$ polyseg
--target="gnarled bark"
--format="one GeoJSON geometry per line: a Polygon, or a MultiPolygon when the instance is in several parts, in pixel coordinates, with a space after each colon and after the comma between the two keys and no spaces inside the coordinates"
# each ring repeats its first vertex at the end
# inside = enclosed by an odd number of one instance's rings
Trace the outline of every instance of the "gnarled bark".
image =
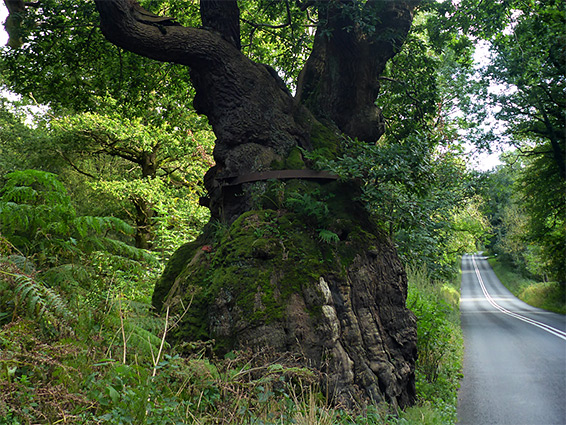
{"type": "Polygon", "coordinates": [[[321,387],[333,402],[348,408],[362,408],[369,403],[387,402],[402,407],[413,403],[415,395],[416,323],[413,314],[405,306],[407,291],[406,276],[390,239],[373,227],[361,204],[344,202],[351,197],[352,187],[336,182],[321,186],[311,183],[289,182],[281,194],[282,198],[293,197],[302,188],[309,194],[315,189],[344,198],[331,206],[325,226],[341,238],[331,245],[321,242],[316,230],[320,223],[313,223],[303,212],[263,209],[242,214],[230,227],[219,242],[205,233],[199,240],[184,246],[174,255],[155,289],[152,302],[156,308],[184,315],[183,323],[171,333],[176,341],[214,339],[220,355],[232,350],[251,349],[258,353],[268,347],[282,354],[289,353],[303,366],[318,369],[322,374],[321,387]],[[185,313],[181,307],[190,303],[192,307],[185,313]]]}
{"type": "Polygon", "coordinates": [[[237,0],[200,0],[201,20],[204,28],[216,31],[226,40],[236,47],[239,51],[241,47],[240,34],[239,9],[237,5],[237,0]]]}
{"type": "Polygon", "coordinates": [[[220,239],[206,231],[197,241],[178,249],[156,287],[153,300],[155,307],[174,306],[177,299],[187,301],[196,293],[197,300],[176,332],[176,339],[215,338],[219,350],[269,347],[303,355],[307,364],[325,372],[327,390],[345,405],[385,400],[403,407],[414,400],[414,370],[416,351],[416,326],[414,316],[405,307],[407,279],[390,240],[375,229],[364,208],[354,201],[356,191],[351,184],[338,182],[327,184],[294,180],[279,183],[255,182],[226,187],[226,179],[251,172],[280,168],[307,168],[298,148],[323,150],[337,156],[341,133],[373,142],[383,133],[379,111],[373,104],[378,91],[377,78],[408,32],[415,2],[407,1],[386,2],[366,1],[363,12],[380,18],[375,31],[367,34],[341,6],[357,3],[343,1],[317,2],[323,24],[318,28],[313,50],[299,81],[297,94],[294,98],[266,66],[252,62],[240,52],[235,26],[236,2],[203,1],[201,13],[208,29],[184,28],[170,18],[148,17],[133,0],[95,0],[101,16],[102,31],[112,43],[150,58],[189,66],[196,93],[194,108],[207,116],[217,137],[214,153],[216,164],[204,177],[213,218],[222,220],[230,230],[220,239]],[[321,229],[334,236],[332,245],[321,242],[321,229]],[[222,19],[213,17],[224,8],[232,8],[222,19]]]}

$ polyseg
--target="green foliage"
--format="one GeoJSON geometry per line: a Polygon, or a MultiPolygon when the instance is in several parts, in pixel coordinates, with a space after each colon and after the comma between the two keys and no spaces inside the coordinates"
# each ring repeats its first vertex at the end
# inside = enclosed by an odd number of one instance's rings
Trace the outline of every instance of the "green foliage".
{"type": "Polygon", "coordinates": [[[527,246],[526,263],[531,272],[540,276],[545,276],[549,279],[566,283],[566,178],[560,178],[557,171],[556,164],[546,156],[536,154],[542,150],[547,150],[548,146],[534,148],[534,156],[529,156],[525,161],[525,168],[521,170],[516,185],[522,196],[520,200],[526,216],[525,231],[521,239],[527,246]]]}
{"type": "Polygon", "coordinates": [[[561,314],[566,314],[566,289],[564,285],[556,282],[538,282],[537,284],[528,286],[517,296],[529,304],[543,309],[561,314]]]}
{"type": "MultiPolygon", "coordinates": [[[[136,247],[154,248],[166,256],[177,246],[197,234],[207,213],[198,207],[197,198],[202,192],[202,176],[211,164],[212,139],[207,122],[186,105],[187,94],[192,92],[187,68],[149,60],[115,48],[110,48],[98,28],[98,16],[93,2],[47,1],[35,8],[26,7],[22,17],[22,32],[25,42],[20,49],[5,49],[0,60],[0,70],[5,84],[28,100],[50,105],[49,112],[34,122],[34,131],[12,118],[9,124],[19,137],[0,130],[0,150],[11,154],[6,160],[5,171],[11,171],[14,163],[22,163],[19,169],[34,168],[52,171],[62,177],[68,188],[72,190],[70,183],[81,182],[76,191],[85,201],[74,206],[90,211],[94,208],[101,215],[114,215],[136,224],[136,247]],[[128,180],[131,189],[142,181],[147,190],[156,176],[166,181],[168,196],[143,198],[131,190],[116,200],[109,196],[109,187],[128,180]],[[84,176],[95,182],[107,190],[84,188],[84,176]],[[173,229],[188,231],[176,238],[171,232],[160,240],[153,239],[173,229]],[[21,160],[21,152],[30,151],[27,162],[21,160]],[[166,218],[177,216],[174,224],[166,218]]],[[[146,6],[160,13],[179,12],[189,4],[150,1],[146,6]]],[[[198,6],[180,16],[183,22],[195,25],[198,20],[198,6]]],[[[158,181],[151,189],[153,196],[164,188],[158,181]]],[[[121,189],[116,186],[112,192],[116,193],[121,189]]]]}
{"type": "MultiPolygon", "coordinates": [[[[181,243],[195,237],[208,217],[208,211],[198,205],[198,197],[203,192],[202,177],[212,162],[211,155],[212,141],[210,132],[202,131],[196,136],[185,126],[198,125],[195,120],[173,130],[169,124],[156,125],[144,124],[137,120],[109,115],[82,113],[48,121],[36,121],[37,127],[33,128],[23,125],[17,129],[21,136],[14,138],[0,130],[0,149],[5,149],[7,161],[6,170],[10,170],[15,165],[53,171],[65,185],[73,207],[79,215],[115,216],[136,225],[136,243],[140,232],[148,235],[149,243],[155,250],[167,255],[181,243]],[[22,161],[20,150],[31,150],[28,161],[22,161]]],[[[19,215],[9,214],[16,220],[19,215]]],[[[8,117],[16,118],[12,113],[8,117]]]]}
{"type": "MultiPolygon", "coordinates": [[[[523,251],[523,261],[530,272],[561,282],[566,282],[566,229],[564,219],[566,215],[566,144],[564,112],[566,79],[566,59],[564,55],[564,27],[566,23],[566,8],[562,2],[550,1],[546,2],[533,2],[528,6],[517,4],[518,11],[512,17],[512,31],[495,36],[492,41],[493,57],[491,63],[484,71],[487,79],[506,86],[507,90],[492,96],[491,102],[501,108],[497,118],[504,120],[512,143],[519,148],[523,168],[515,172],[513,189],[522,196],[514,199],[515,209],[525,213],[509,215],[517,220],[513,228],[517,231],[513,239],[507,231],[506,236],[521,245],[522,249],[515,248],[514,252],[523,251]]],[[[511,212],[514,207],[510,206],[507,211],[511,212]]]]}
{"type": "MultiPolygon", "coordinates": [[[[11,258],[1,266],[19,278],[2,279],[1,296],[4,328],[0,332],[2,374],[0,393],[0,414],[13,423],[54,423],[71,419],[76,423],[368,423],[447,423],[454,420],[454,383],[458,376],[457,357],[450,344],[461,344],[452,322],[453,309],[440,301],[444,297],[454,303],[455,289],[448,285],[412,284],[409,300],[419,318],[422,357],[417,374],[420,405],[403,413],[379,406],[356,418],[329,408],[318,388],[309,385],[311,372],[251,357],[246,353],[235,353],[224,361],[206,359],[201,354],[179,359],[171,347],[165,346],[166,356],[158,357],[165,324],[150,313],[148,302],[160,266],[145,251],[132,248],[133,224],[150,231],[154,249],[165,258],[180,244],[195,237],[208,216],[196,205],[202,174],[211,165],[212,135],[204,120],[197,118],[186,102],[192,91],[186,68],[144,59],[107,44],[98,30],[97,15],[92,1],[45,0],[35,8],[26,8],[22,29],[25,42],[21,49],[3,50],[0,65],[2,80],[14,90],[52,108],[32,126],[24,125],[26,117],[0,109],[0,174],[30,168],[53,171],[59,177],[33,170],[7,176],[0,195],[0,255],[11,258]],[[73,328],[75,342],[44,328],[60,321],[73,328]],[[44,310],[43,320],[31,321],[29,315],[44,310]],[[24,304],[16,308],[9,301],[18,299],[24,304]]],[[[330,166],[346,178],[363,182],[363,198],[382,226],[396,238],[406,263],[422,258],[434,276],[449,276],[459,254],[481,244],[486,225],[478,211],[479,201],[473,197],[473,181],[458,158],[456,125],[470,126],[464,119],[449,120],[454,108],[472,102],[463,88],[470,66],[471,43],[453,22],[478,34],[501,28],[503,4],[488,2],[468,16],[478,16],[476,24],[451,2],[424,2],[406,46],[381,78],[382,94],[377,101],[384,112],[388,133],[377,147],[350,142],[347,154],[330,166]]],[[[299,2],[241,1],[243,50],[254,60],[272,65],[286,81],[294,81],[312,45],[312,19],[324,19],[299,8],[299,2]]],[[[317,192],[292,192],[286,199],[275,197],[274,201],[314,224],[320,241],[334,245],[339,240],[327,208],[334,199],[317,192]]],[[[156,13],[172,16],[185,25],[199,26],[198,5],[192,1],[149,0],[141,3],[156,13]]],[[[361,15],[360,2],[344,3],[344,12],[371,33],[374,17],[361,15]]],[[[269,238],[278,230],[267,221],[252,229],[254,241],[269,238]]],[[[321,143],[333,144],[338,139],[321,129],[321,143]]],[[[218,239],[230,236],[220,223],[218,239]]],[[[476,2],[462,0],[462,11],[476,2]]]]}
{"type": "MultiPolygon", "coordinates": [[[[131,205],[131,199],[143,199],[150,205],[154,214],[150,222],[152,230],[152,250],[167,257],[179,246],[183,243],[195,239],[209,218],[209,211],[205,208],[198,205],[199,192],[189,184],[178,186],[173,179],[166,177],[157,177],[153,179],[134,179],[130,180],[120,179],[101,181],[89,184],[95,193],[105,195],[124,203],[126,206],[131,205]]],[[[131,220],[135,220],[135,212],[131,211],[128,216],[131,220]]]]}
{"type": "MultiPolygon", "coordinates": [[[[5,373],[0,379],[3,395],[0,399],[0,417],[9,418],[16,423],[51,422],[61,417],[74,417],[74,423],[92,423],[96,419],[93,414],[99,401],[89,396],[99,359],[134,359],[151,363],[163,344],[160,334],[164,326],[163,321],[150,314],[149,297],[156,274],[144,272],[136,262],[105,252],[106,264],[96,259],[104,253],[94,252],[95,259],[90,264],[81,256],[82,267],[68,264],[56,265],[46,270],[38,270],[29,259],[17,254],[0,257],[0,306],[3,313],[0,318],[3,327],[0,333],[0,365],[5,373]],[[137,297],[147,302],[134,302],[137,297]],[[125,293],[130,300],[122,299],[125,293]]],[[[12,247],[8,244],[5,254],[10,254],[12,247]]]]}
{"type": "Polygon", "coordinates": [[[388,63],[386,71],[379,81],[383,88],[377,102],[383,111],[387,126],[387,133],[392,137],[402,139],[407,135],[415,132],[415,128],[420,129],[426,128],[437,116],[441,93],[438,86],[438,70],[441,58],[430,53],[426,40],[417,29],[411,32],[403,46],[402,50],[388,63]]]}
{"type": "MultiPolygon", "coordinates": [[[[63,159],[68,181],[79,175],[89,179],[81,182],[80,197],[86,192],[97,198],[110,201],[114,206],[110,211],[136,224],[136,243],[138,247],[153,248],[167,254],[182,242],[195,236],[208,216],[204,208],[198,206],[198,197],[202,192],[202,177],[212,162],[210,154],[212,143],[211,133],[205,129],[193,135],[192,129],[202,126],[194,115],[181,125],[147,123],[143,117],[127,118],[112,112],[104,111],[99,113],[81,113],[50,120],[48,134],[52,148],[44,153],[44,157],[51,163],[57,158],[63,159]],[[174,240],[171,232],[161,240],[155,240],[172,228],[181,234],[174,240]]],[[[91,199],[84,199],[82,203],[92,203],[91,199]]]]}
{"type": "Polygon", "coordinates": [[[330,225],[331,218],[327,202],[331,198],[332,194],[322,194],[317,190],[308,193],[292,192],[284,199],[284,205],[304,218],[308,222],[319,228],[318,233],[319,240],[325,243],[330,244],[335,243],[339,241],[339,236],[334,232],[326,228],[330,225]]]}
{"type": "Polygon", "coordinates": [[[75,317],[67,303],[57,292],[39,279],[33,267],[29,266],[29,260],[19,256],[13,255],[6,258],[0,256],[0,301],[3,313],[0,317],[0,323],[4,323],[17,316],[22,315],[35,318],[43,323],[59,329],[66,329],[75,322],[75,317]]]}
{"type": "Polygon", "coordinates": [[[37,147],[41,145],[43,141],[43,133],[26,125],[26,114],[31,113],[23,102],[9,101],[1,95],[0,100],[0,176],[10,172],[27,168],[32,168],[28,164],[36,162],[40,151],[37,147]]]}
{"type": "Polygon", "coordinates": [[[24,275],[16,275],[15,280],[16,285],[14,292],[17,297],[17,303],[21,302],[26,304],[27,313],[42,320],[46,316],[52,316],[46,319],[52,321],[53,316],[57,316],[70,323],[73,319],[73,315],[59,295],[44,283],[24,275]]]}
{"type": "MultiPolygon", "coordinates": [[[[491,63],[485,69],[485,77],[494,83],[505,85],[507,90],[492,95],[491,103],[501,107],[498,117],[504,121],[513,142],[520,146],[524,146],[524,137],[527,136],[538,143],[545,141],[560,147],[563,159],[565,146],[563,105],[566,100],[565,90],[566,60],[563,49],[565,38],[563,29],[566,24],[566,8],[561,1],[536,2],[527,5],[520,2],[513,2],[514,13],[509,16],[508,31],[498,33],[490,40],[492,53],[491,63]]],[[[560,160],[555,156],[554,161],[560,160]]]]}
{"type": "Polygon", "coordinates": [[[566,314],[566,288],[564,284],[553,282],[542,282],[527,278],[518,270],[507,263],[497,258],[491,257],[489,262],[500,281],[516,296],[523,301],[536,307],[562,314],[566,314]]]}
{"type": "Polygon", "coordinates": [[[304,218],[312,220],[316,223],[321,223],[329,219],[329,210],[325,201],[320,198],[320,193],[316,192],[310,193],[301,193],[295,192],[288,196],[285,202],[289,209],[303,216],[304,218]]]}
{"type": "Polygon", "coordinates": [[[33,170],[11,172],[5,176],[5,182],[0,191],[0,220],[3,235],[20,251],[27,257],[36,256],[40,265],[57,263],[65,259],[70,259],[81,254],[101,249],[109,250],[117,254],[137,258],[152,259],[150,255],[134,248],[120,240],[105,235],[113,234],[117,237],[126,237],[133,233],[133,228],[115,217],[100,217],[78,216],[64,187],[54,174],[33,170]]]}
{"type": "Polygon", "coordinates": [[[417,394],[422,405],[435,407],[433,416],[441,423],[454,423],[457,418],[456,412],[457,404],[457,391],[462,374],[463,350],[463,336],[460,328],[459,313],[459,294],[453,283],[449,282],[445,283],[432,281],[424,268],[409,267],[407,271],[409,280],[409,292],[406,305],[417,315],[418,344],[417,377],[417,394]]]}
{"type": "Polygon", "coordinates": [[[330,244],[332,243],[336,243],[340,240],[338,235],[335,233],[329,230],[325,229],[319,229],[318,232],[319,239],[323,242],[330,244]]]}
{"type": "Polygon", "coordinates": [[[566,61],[564,53],[566,8],[561,1],[510,1],[488,4],[471,0],[465,0],[456,5],[449,5],[445,18],[453,21],[452,25],[460,25],[463,31],[485,40],[490,50],[489,63],[484,64],[475,79],[483,88],[477,86],[476,101],[465,110],[479,122],[485,121],[486,111],[491,108],[491,118],[500,120],[488,127],[499,127],[499,134],[469,134],[469,139],[481,148],[492,147],[503,141],[517,148],[516,153],[504,158],[506,166],[489,178],[500,189],[496,191],[487,189],[488,195],[496,198],[486,202],[491,203],[492,224],[497,231],[491,245],[495,252],[506,257],[525,273],[545,279],[565,281],[566,236],[564,232],[566,165],[566,143],[564,118],[566,61]],[[509,186],[504,196],[503,184],[509,186]],[[496,207],[496,200],[503,204],[496,207]]]}
{"type": "Polygon", "coordinates": [[[94,3],[86,0],[75,1],[46,0],[36,7],[26,7],[23,16],[22,31],[25,44],[19,49],[3,48],[0,63],[0,71],[14,91],[26,96],[31,95],[41,104],[49,104],[55,111],[98,111],[103,105],[106,95],[118,101],[115,107],[122,116],[144,116],[149,121],[164,122],[173,119],[180,122],[189,110],[184,105],[187,92],[192,90],[189,83],[188,71],[185,67],[149,60],[109,45],[98,28],[99,20],[94,3]]]}
{"type": "MultiPolygon", "coordinates": [[[[29,170],[8,174],[0,196],[2,239],[7,245],[0,278],[3,283],[0,299],[2,310],[10,313],[11,318],[22,315],[33,317],[57,331],[65,331],[78,320],[83,320],[81,307],[95,308],[126,292],[130,300],[148,300],[152,285],[152,281],[160,270],[155,257],[116,238],[131,234],[133,229],[124,222],[114,217],[77,216],[64,188],[53,174],[29,170]],[[140,298],[138,281],[146,282],[140,298]],[[14,219],[11,215],[17,213],[18,217],[14,219]]],[[[0,319],[7,321],[10,317],[6,315],[0,319]]],[[[144,334],[144,345],[148,341],[144,334]]]]}
{"type": "Polygon", "coordinates": [[[547,167],[553,165],[542,156],[522,156],[519,152],[504,157],[505,165],[484,176],[483,193],[486,200],[485,210],[495,231],[489,245],[490,251],[528,277],[533,277],[540,280],[553,280],[561,282],[565,281],[566,229],[564,225],[566,187],[564,181],[556,181],[555,174],[547,167]]]}
{"type": "Polygon", "coordinates": [[[440,152],[432,136],[420,132],[406,137],[403,142],[393,142],[386,139],[383,144],[373,145],[351,140],[347,142],[346,155],[335,161],[318,162],[322,166],[348,180],[355,180],[362,183],[361,199],[378,221],[382,228],[395,238],[401,256],[407,265],[415,261],[425,261],[428,269],[436,277],[447,277],[455,273],[459,256],[465,252],[474,251],[483,241],[488,225],[478,208],[479,199],[475,196],[475,176],[467,171],[455,152],[440,152]]]}
{"type": "Polygon", "coordinates": [[[299,73],[311,50],[314,32],[308,30],[312,24],[306,10],[301,10],[296,2],[275,2],[263,0],[257,1],[246,1],[239,3],[241,14],[242,51],[254,60],[271,66],[282,74],[283,82],[295,82],[299,73]]]}

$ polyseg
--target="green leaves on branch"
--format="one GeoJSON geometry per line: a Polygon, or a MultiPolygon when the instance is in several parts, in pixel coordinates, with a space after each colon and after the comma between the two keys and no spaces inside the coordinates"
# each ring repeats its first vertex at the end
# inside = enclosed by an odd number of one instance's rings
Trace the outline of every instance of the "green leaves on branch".
{"type": "Polygon", "coordinates": [[[361,199],[374,215],[381,227],[393,237],[398,245],[400,254],[407,264],[417,261],[426,263],[432,277],[449,276],[454,272],[459,256],[465,252],[474,251],[477,244],[481,244],[488,225],[477,209],[478,198],[474,198],[474,177],[465,168],[458,156],[458,151],[454,152],[437,146],[433,141],[434,136],[416,132],[403,141],[390,143],[385,139],[382,144],[377,145],[351,140],[347,141],[346,155],[335,161],[328,161],[323,166],[345,179],[359,181],[362,185],[361,199]]]}
{"type": "MultiPolygon", "coordinates": [[[[212,161],[209,152],[213,139],[213,133],[202,125],[199,119],[194,113],[191,120],[178,125],[167,122],[157,124],[147,123],[143,117],[128,118],[118,113],[101,111],[100,113],[89,112],[69,115],[53,120],[50,125],[54,131],[53,135],[62,154],[75,158],[79,155],[105,155],[121,158],[140,167],[138,176],[154,177],[159,173],[164,174],[179,170],[183,171],[189,168],[187,162],[191,160],[195,162],[192,166],[195,172],[205,169],[212,161]],[[201,130],[194,134],[195,129],[201,130]]],[[[197,176],[192,175],[190,179],[186,176],[182,177],[184,181],[191,180],[191,185],[196,185],[197,176]]]]}
{"type": "Polygon", "coordinates": [[[265,0],[248,0],[239,2],[241,14],[242,51],[254,61],[270,65],[280,73],[285,82],[295,82],[311,50],[314,36],[312,16],[312,11],[301,10],[297,2],[276,2],[265,0]]]}
{"type": "Polygon", "coordinates": [[[91,180],[87,183],[96,195],[115,200],[137,226],[136,243],[143,237],[154,249],[169,252],[188,239],[194,238],[208,216],[207,211],[198,205],[198,197],[203,192],[202,179],[208,167],[213,164],[211,153],[214,134],[209,129],[201,129],[202,125],[194,113],[191,121],[178,125],[163,122],[158,125],[145,122],[142,118],[129,118],[121,116],[114,112],[102,113],[85,112],[66,116],[52,120],[50,124],[53,148],[72,168],[91,180]],[[179,235],[175,238],[174,231],[179,231],[179,235]],[[193,125],[199,132],[192,132],[193,125]]]}
{"type": "Polygon", "coordinates": [[[123,221],[114,217],[100,217],[78,216],[65,189],[54,174],[35,170],[11,172],[5,176],[5,183],[0,190],[0,224],[3,236],[9,240],[15,247],[27,257],[34,256],[38,257],[41,263],[46,262],[51,264],[91,251],[103,248],[112,250],[118,254],[148,259],[152,257],[115,238],[127,238],[134,233],[134,229],[123,221]],[[113,234],[114,238],[108,237],[113,234]]]}
{"type": "MultiPolygon", "coordinates": [[[[114,198],[128,205],[135,199],[143,199],[150,205],[154,214],[150,221],[153,234],[152,247],[155,252],[164,252],[167,256],[181,244],[196,237],[209,218],[209,210],[198,205],[199,193],[194,188],[176,185],[174,180],[166,177],[157,177],[153,179],[143,179],[127,180],[121,179],[98,181],[91,184],[92,189],[97,193],[114,198]]],[[[136,220],[135,212],[127,212],[131,220],[136,220]]]]}
{"type": "Polygon", "coordinates": [[[538,145],[547,144],[552,146],[548,155],[561,170],[562,178],[566,179],[564,157],[566,150],[564,109],[566,105],[566,57],[564,52],[566,17],[566,8],[560,0],[559,1],[535,2],[530,6],[517,5],[510,22],[508,30],[497,35],[491,41],[491,64],[485,68],[484,75],[491,83],[506,87],[501,92],[493,92],[489,103],[500,108],[497,117],[505,122],[510,140],[519,146],[528,146],[528,140],[534,141],[538,145]]]}
{"type": "Polygon", "coordinates": [[[119,49],[109,44],[103,36],[99,28],[99,19],[94,2],[87,0],[44,0],[36,7],[26,7],[22,17],[23,47],[16,49],[3,49],[0,59],[0,69],[14,91],[25,96],[32,94],[40,104],[49,104],[53,111],[66,112],[98,111],[105,105],[101,102],[107,95],[117,100],[116,109],[124,116],[145,116],[147,121],[157,122],[170,121],[182,121],[188,110],[185,103],[188,94],[192,89],[189,82],[188,70],[184,67],[152,61],[119,49]]]}

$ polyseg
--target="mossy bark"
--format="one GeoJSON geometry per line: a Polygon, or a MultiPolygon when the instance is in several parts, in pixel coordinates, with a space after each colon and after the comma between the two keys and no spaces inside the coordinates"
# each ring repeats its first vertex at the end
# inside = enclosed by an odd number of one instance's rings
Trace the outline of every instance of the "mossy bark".
{"type": "Polygon", "coordinates": [[[165,305],[178,312],[191,305],[170,337],[179,342],[202,339],[215,339],[218,352],[242,348],[262,349],[266,347],[304,357],[306,363],[325,372],[328,393],[346,406],[384,400],[404,407],[414,399],[414,368],[416,357],[416,325],[414,315],[405,307],[406,277],[391,241],[372,224],[365,209],[356,203],[356,188],[350,184],[336,182],[325,185],[310,181],[251,182],[236,186],[229,184],[234,177],[281,168],[313,168],[301,155],[302,150],[315,151],[329,159],[339,156],[341,133],[373,144],[384,133],[383,118],[374,103],[379,90],[378,78],[388,60],[394,56],[407,36],[418,0],[372,1],[346,8],[348,2],[305,2],[305,7],[316,7],[319,18],[313,49],[297,82],[294,97],[272,68],[252,61],[241,52],[237,38],[238,2],[225,3],[201,0],[203,19],[213,30],[183,27],[170,18],[154,17],[132,0],[95,0],[104,34],[115,45],[154,59],[189,66],[196,93],[193,104],[197,112],[207,116],[217,138],[214,151],[215,165],[204,177],[213,221],[197,241],[178,250],[155,288],[154,305],[161,312],[165,305]],[[365,19],[375,25],[358,25],[359,11],[365,19]],[[164,25],[153,25],[147,18],[157,19],[164,25]],[[218,221],[222,230],[213,231],[213,223],[218,221]],[[230,7],[230,13],[212,13],[230,7]]]}
{"type": "Polygon", "coordinates": [[[172,341],[183,342],[201,339],[214,339],[217,354],[248,348],[259,350],[269,347],[279,352],[301,357],[305,365],[322,371],[324,376],[322,383],[335,402],[349,407],[384,401],[401,406],[409,405],[415,397],[414,370],[416,351],[416,335],[415,318],[405,305],[407,287],[406,276],[390,240],[374,226],[361,206],[351,201],[355,189],[352,185],[336,182],[325,185],[295,180],[283,183],[274,181],[264,188],[264,202],[280,204],[277,209],[256,209],[244,213],[228,227],[215,234],[210,231],[200,239],[179,249],[170,262],[154,293],[154,305],[162,311],[166,305],[178,312],[192,302],[181,323],[171,334],[172,341]],[[322,241],[322,229],[336,236],[322,241]]]}

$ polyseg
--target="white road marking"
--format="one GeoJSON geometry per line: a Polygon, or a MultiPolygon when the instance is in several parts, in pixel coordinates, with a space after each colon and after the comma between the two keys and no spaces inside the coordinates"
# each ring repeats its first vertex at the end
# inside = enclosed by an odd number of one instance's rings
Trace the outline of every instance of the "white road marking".
{"type": "Polygon", "coordinates": [[[485,297],[492,306],[503,313],[512,317],[530,324],[537,327],[566,341],[566,332],[560,330],[538,321],[529,318],[513,312],[506,309],[495,302],[495,301],[488,292],[482,279],[481,274],[477,266],[474,256],[472,254],[472,263],[473,263],[475,272],[485,297]]]}

